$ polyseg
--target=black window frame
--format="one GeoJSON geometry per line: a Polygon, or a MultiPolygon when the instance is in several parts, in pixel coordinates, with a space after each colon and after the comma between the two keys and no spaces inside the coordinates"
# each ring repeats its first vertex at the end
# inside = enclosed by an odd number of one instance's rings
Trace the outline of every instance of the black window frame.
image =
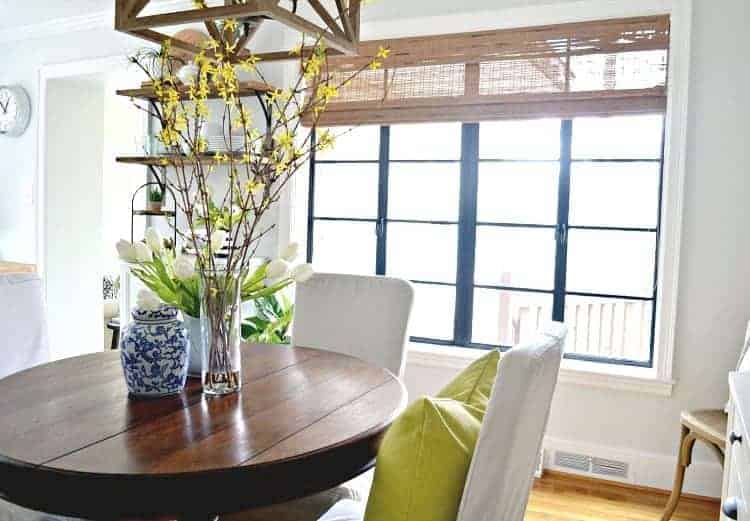
{"type": "Polygon", "coordinates": [[[389,223],[417,223],[458,226],[457,267],[455,283],[415,280],[410,282],[422,285],[454,286],[456,291],[453,339],[449,340],[420,337],[410,337],[412,342],[482,349],[509,349],[513,346],[472,342],[474,288],[548,294],[553,297],[552,320],[563,322],[566,296],[575,296],[651,302],[651,329],[648,361],[596,356],[566,352],[564,358],[589,362],[649,368],[654,367],[658,286],[664,176],[665,117],[662,112],[662,132],[659,158],[611,159],[607,158],[573,159],[572,152],[574,118],[560,119],[560,158],[543,161],[559,163],[557,224],[502,223],[478,221],[479,164],[489,162],[539,162],[539,160],[507,159],[480,159],[479,136],[480,123],[461,123],[461,157],[455,160],[390,160],[390,125],[379,126],[379,155],[377,160],[317,160],[315,153],[314,132],[309,168],[308,212],[307,219],[307,261],[312,263],[314,254],[314,228],[317,221],[370,222],[375,224],[376,242],[376,275],[387,275],[387,239],[389,223]],[[658,192],[656,228],[636,227],[569,225],[571,168],[574,163],[658,163],[658,192]],[[601,293],[566,291],[568,230],[589,230],[655,234],[655,249],[653,291],[650,297],[601,293]],[[554,288],[549,290],[475,283],[477,226],[489,226],[555,229],[555,259],[554,288]],[[389,169],[392,163],[448,163],[460,165],[459,213],[457,221],[443,221],[388,218],[389,169]],[[317,164],[378,164],[378,212],[376,218],[356,218],[315,216],[315,181],[317,164]]]}

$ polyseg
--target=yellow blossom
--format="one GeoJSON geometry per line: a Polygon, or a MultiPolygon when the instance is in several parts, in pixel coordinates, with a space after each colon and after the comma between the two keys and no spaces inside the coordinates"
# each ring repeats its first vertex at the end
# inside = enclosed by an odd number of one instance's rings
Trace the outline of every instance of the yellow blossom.
{"type": "Polygon", "coordinates": [[[382,46],[380,46],[376,55],[376,58],[380,59],[384,59],[388,58],[391,52],[391,50],[382,46]]]}
{"type": "Polygon", "coordinates": [[[335,138],[329,130],[325,130],[318,133],[317,137],[316,146],[317,150],[326,150],[333,147],[335,143],[335,138]]]}
{"type": "Polygon", "coordinates": [[[256,69],[256,65],[261,59],[256,56],[252,54],[249,58],[244,59],[239,62],[238,67],[242,70],[248,72],[254,72],[256,69]]]}
{"type": "Polygon", "coordinates": [[[294,135],[289,131],[287,131],[282,133],[277,137],[277,141],[279,146],[285,149],[292,149],[294,144],[294,135]]]}
{"type": "Polygon", "coordinates": [[[239,25],[237,20],[235,19],[227,19],[224,23],[223,30],[233,32],[237,30],[238,26],[239,25]]]}

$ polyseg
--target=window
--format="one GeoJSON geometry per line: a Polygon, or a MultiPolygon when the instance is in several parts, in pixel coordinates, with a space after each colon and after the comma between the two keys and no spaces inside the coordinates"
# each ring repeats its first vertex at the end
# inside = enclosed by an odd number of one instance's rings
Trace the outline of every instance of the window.
{"type": "Polygon", "coordinates": [[[566,358],[649,367],[655,362],[653,352],[663,153],[663,115],[649,115],[507,121],[476,123],[445,123],[358,127],[343,134],[334,150],[312,160],[308,226],[308,257],[317,270],[395,276],[410,279],[417,290],[411,335],[413,341],[484,348],[509,347],[529,338],[542,322],[552,319],[566,322],[570,329],[566,358]]]}

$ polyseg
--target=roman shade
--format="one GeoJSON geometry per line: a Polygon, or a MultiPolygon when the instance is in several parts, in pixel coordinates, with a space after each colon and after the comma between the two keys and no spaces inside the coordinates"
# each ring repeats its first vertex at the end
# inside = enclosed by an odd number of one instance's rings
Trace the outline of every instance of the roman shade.
{"type": "Polygon", "coordinates": [[[383,69],[366,71],[340,89],[340,94],[323,114],[318,124],[323,126],[454,121],[472,122],[484,120],[645,113],[659,112],[665,110],[669,46],[669,16],[651,16],[524,28],[362,42],[359,56],[335,56],[330,58],[329,71],[336,82],[343,82],[368,62],[381,46],[391,49],[390,56],[383,61],[383,69]]]}

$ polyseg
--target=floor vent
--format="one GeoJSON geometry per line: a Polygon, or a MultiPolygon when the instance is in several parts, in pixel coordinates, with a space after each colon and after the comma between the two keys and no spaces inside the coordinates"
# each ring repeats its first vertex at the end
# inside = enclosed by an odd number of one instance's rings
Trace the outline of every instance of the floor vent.
{"type": "Polygon", "coordinates": [[[626,479],[628,475],[628,464],[625,462],[618,461],[599,458],[592,458],[591,473],[626,479]]]}
{"type": "Polygon", "coordinates": [[[557,467],[570,469],[582,472],[590,472],[591,470],[592,458],[588,456],[584,455],[561,451],[556,451],[554,463],[557,467]]]}

